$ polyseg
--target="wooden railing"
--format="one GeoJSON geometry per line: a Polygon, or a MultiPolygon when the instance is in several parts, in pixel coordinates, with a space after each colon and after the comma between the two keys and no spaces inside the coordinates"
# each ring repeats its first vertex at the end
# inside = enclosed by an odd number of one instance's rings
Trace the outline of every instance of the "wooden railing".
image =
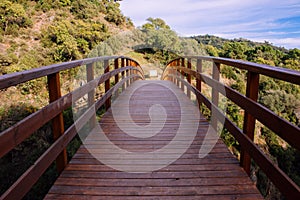
{"type": "Polygon", "coordinates": [[[144,79],[143,71],[139,64],[131,58],[113,56],[115,57],[101,57],[91,58],[47,66],[26,71],[9,74],[0,76],[0,90],[8,88],[28,81],[47,76],[50,104],[25,118],[11,127],[0,133],[0,156],[1,158],[23,141],[48,122],[52,120],[52,129],[54,142],[36,161],[1,197],[0,199],[21,199],[30,189],[39,178],[53,162],[55,159],[58,172],[61,172],[67,164],[66,147],[69,143],[76,135],[78,130],[88,122],[91,129],[96,123],[96,119],[95,112],[104,104],[108,110],[111,102],[110,98],[114,90],[117,87],[123,86],[123,89],[129,85],[134,81],[138,79],[144,79]],[[61,97],[60,74],[61,71],[70,69],[86,65],[86,75],[87,83],[81,87],[61,97]],[[88,93],[88,101],[89,107],[79,119],[64,132],[64,124],[62,112],[72,106],[72,101],[79,99],[88,93]],[[98,77],[94,77],[94,67],[97,62],[104,62],[105,73],[98,77]],[[95,101],[94,89],[104,83],[105,85],[105,94],[99,99],[95,101]],[[115,85],[110,88],[110,79],[114,76],[115,85]],[[95,107],[90,106],[95,104],[95,107]]]}
{"type": "MultiPolygon", "coordinates": [[[[255,124],[256,119],[286,141],[293,147],[300,151],[300,128],[294,125],[288,121],[280,117],[273,112],[257,102],[259,89],[259,76],[263,75],[281,80],[298,85],[300,85],[300,72],[283,68],[275,67],[237,60],[222,58],[194,56],[192,57],[179,58],[169,62],[162,76],[162,80],[168,80],[173,82],[183,89],[186,87],[188,91],[186,95],[190,96],[190,91],[194,92],[200,105],[203,103],[208,108],[215,113],[214,119],[224,121],[224,126],[235,138],[239,143],[241,147],[241,155],[240,159],[241,165],[249,175],[251,160],[252,158],[256,163],[265,173],[268,177],[282,193],[287,199],[300,199],[300,190],[298,186],[276,165],[273,162],[253,141],[254,138],[255,124]],[[223,84],[219,81],[220,77],[220,69],[221,65],[225,65],[230,66],[247,71],[247,75],[246,94],[244,95],[229,87],[223,84]],[[222,94],[244,110],[244,122],[242,130],[234,123],[218,108],[219,100],[219,94],[222,94]],[[212,88],[211,101],[203,94],[201,84],[203,82],[212,88]],[[212,63],[212,76],[205,75],[203,72],[203,61],[212,63]],[[196,82],[194,85],[191,83],[192,77],[196,82]],[[196,63],[193,67],[191,63],[196,63]]],[[[211,119],[212,126],[216,126],[218,121],[211,119]]]]}

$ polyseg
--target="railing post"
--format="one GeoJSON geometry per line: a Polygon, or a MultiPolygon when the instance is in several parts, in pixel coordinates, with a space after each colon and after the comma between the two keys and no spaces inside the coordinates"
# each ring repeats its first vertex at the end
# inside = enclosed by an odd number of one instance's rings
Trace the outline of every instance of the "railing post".
{"type": "MultiPolygon", "coordinates": [[[[184,67],[185,67],[185,58],[181,58],[181,66],[184,67]]],[[[181,77],[184,81],[185,75],[185,74],[182,70],[181,72],[180,70],[181,77]]],[[[181,84],[181,88],[183,92],[184,90],[184,83],[182,80],[181,84]]]]}
{"type": "MultiPolygon", "coordinates": [[[[129,76],[132,75],[133,71],[131,68],[129,71],[129,76]]],[[[129,60],[129,66],[132,66],[132,60],[129,60]]],[[[129,79],[129,85],[133,84],[132,83],[132,79],[129,79]]]]}
{"type": "MultiPolygon", "coordinates": [[[[48,86],[50,103],[55,101],[61,97],[60,80],[59,72],[56,72],[58,73],[48,75],[47,77],[48,81],[48,86]]],[[[64,134],[64,124],[63,115],[61,111],[56,117],[52,119],[52,129],[54,141],[58,139],[60,136],[64,134]]],[[[66,166],[67,164],[67,156],[66,149],[64,149],[59,155],[56,159],[56,166],[58,173],[61,173],[66,166]]]]}
{"type": "MultiPolygon", "coordinates": [[[[125,58],[122,58],[121,61],[121,68],[125,67],[125,58]]],[[[121,76],[122,74],[122,79],[126,78],[125,77],[125,71],[122,71],[121,76]]],[[[122,85],[122,93],[125,89],[125,81],[122,85]]]]}
{"type": "MultiPolygon", "coordinates": [[[[176,78],[176,84],[180,89],[180,80],[178,79],[180,76],[181,73],[179,72],[181,71],[176,69],[175,72],[176,70],[175,77],[178,77],[178,78],[176,78]]],[[[175,62],[176,67],[177,66],[180,66],[180,58],[178,58],[175,62]]]]}
{"type": "MultiPolygon", "coordinates": [[[[105,70],[104,73],[108,73],[109,71],[109,60],[104,60],[104,66],[105,70]]],[[[106,100],[105,105],[106,110],[108,110],[110,108],[111,104],[111,97],[110,97],[106,100]]],[[[109,79],[105,81],[105,94],[110,88],[110,77],[109,79]]]]}
{"type": "MultiPolygon", "coordinates": [[[[94,80],[94,64],[96,63],[91,63],[86,65],[87,78],[87,82],[89,82],[93,80],[94,80]]],[[[88,106],[89,108],[94,105],[94,99],[95,93],[95,89],[94,89],[88,93],[88,106]]],[[[96,123],[96,115],[94,114],[91,118],[89,122],[90,128],[91,129],[93,129],[95,127],[96,123]]]]}
{"type": "MultiPolygon", "coordinates": [[[[114,68],[116,71],[119,67],[119,60],[117,57],[114,61],[114,68]]],[[[116,74],[115,77],[115,83],[116,85],[119,81],[119,74],[116,74]]]]}
{"type": "MultiPolygon", "coordinates": [[[[217,81],[219,81],[220,77],[220,63],[217,63],[213,61],[213,69],[212,78],[217,81]]],[[[218,107],[219,101],[219,93],[217,89],[216,88],[212,88],[212,103],[217,107],[218,107]]],[[[212,112],[212,127],[216,129],[214,130],[217,131],[217,117],[215,116],[213,116],[213,107],[211,108],[212,112]]]]}
{"type": "MultiPolygon", "coordinates": [[[[137,67],[137,66],[135,61],[132,61],[131,64],[131,66],[135,67],[132,69],[132,73],[131,74],[135,75],[136,73],[137,72],[133,69],[137,67]]],[[[132,82],[136,81],[136,77],[135,79],[134,77],[132,82]]]]}
{"type": "MultiPolygon", "coordinates": [[[[190,63],[192,62],[191,58],[188,58],[187,68],[190,69],[191,69],[192,64],[190,63]]],[[[187,75],[187,80],[190,85],[191,83],[191,75],[189,72],[187,75]]],[[[191,92],[187,87],[187,95],[190,99],[191,97],[191,92]]]]}
{"type": "MultiPolygon", "coordinates": [[[[250,72],[248,70],[247,79],[246,96],[254,101],[257,101],[258,97],[259,85],[259,75],[258,73],[250,72]]],[[[244,117],[243,131],[253,142],[254,138],[255,124],[256,119],[251,115],[249,113],[245,112],[244,117]]],[[[249,154],[241,146],[241,152],[240,163],[248,175],[250,175],[251,162],[251,158],[249,154]]]]}
{"type": "MultiPolygon", "coordinates": [[[[202,61],[201,59],[197,59],[196,69],[198,73],[202,73],[202,61]]],[[[198,79],[197,77],[196,82],[196,87],[197,89],[201,94],[202,90],[201,83],[201,79],[198,79]]],[[[203,103],[199,100],[201,99],[198,99],[198,103],[199,109],[201,109],[201,105],[203,103]]]]}
{"type": "MultiPolygon", "coordinates": [[[[130,70],[126,70],[126,77],[129,77],[130,75],[130,70]]],[[[127,89],[130,84],[130,80],[127,80],[126,83],[126,87],[127,89]]],[[[129,66],[129,61],[130,60],[126,59],[126,66],[129,66]]]]}

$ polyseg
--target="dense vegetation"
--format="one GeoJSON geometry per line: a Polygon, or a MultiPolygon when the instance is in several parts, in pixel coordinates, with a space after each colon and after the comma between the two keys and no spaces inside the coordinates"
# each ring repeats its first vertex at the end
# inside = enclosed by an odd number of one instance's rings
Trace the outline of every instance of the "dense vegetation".
{"type": "MultiPolygon", "coordinates": [[[[186,38],[180,37],[160,18],[148,18],[146,24],[135,29],[130,19],[123,16],[121,12],[117,1],[100,0],[2,0],[0,6],[0,75],[25,70],[55,63],[84,58],[88,56],[126,54],[145,61],[154,63],[162,68],[169,60],[181,55],[208,55],[239,59],[265,64],[293,69],[300,70],[300,49],[294,49],[288,50],[284,48],[275,46],[267,42],[263,43],[258,43],[243,39],[229,40],[209,35],[186,38]],[[123,33],[130,29],[130,33],[123,33]]],[[[48,97],[46,86],[46,79],[41,78],[0,92],[1,97],[0,108],[0,131],[4,130],[48,103],[48,97]]],[[[45,150],[53,141],[51,134],[50,124],[47,124],[24,142],[0,160],[0,191],[1,195],[45,150]]],[[[282,117],[299,126],[300,87],[265,77],[261,77],[260,86],[259,102],[269,108],[282,117]]],[[[300,154],[272,132],[257,122],[255,141],[296,183],[300,185],[300,154]]],[[[41,199],[57,176],[54,164],[24,199],[41,199]]],[[[224,65],[221,70],[224,79],[229,80],[230,86],[245,94],[245,72],[224,65]]],[[[253,162],[253,178],[257,177],[257,185],[266,197],[280,199],[280,194],[253,162]]],[[[241,127],[243,118],[238,107],[229,101],[226,110],[230,118],[241,127]]],[[[62,86],[63,92],[69,91],[74,75],[72,71],[62,73],[62,86]]],[[[240,147],[233,137],[224,131],[222,137],[238,156],[240,147]]],[[[72,110],[66,110],[64,116],[66,127],[72,123],[72,110]]],[[[69,157],[80,143],[76,138],[68,148],[69,157]]]]}

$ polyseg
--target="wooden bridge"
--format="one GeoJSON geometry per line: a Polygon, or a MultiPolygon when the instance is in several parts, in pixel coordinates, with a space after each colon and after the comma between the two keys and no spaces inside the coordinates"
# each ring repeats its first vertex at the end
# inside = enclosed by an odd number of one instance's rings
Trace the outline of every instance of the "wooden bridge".
{"type": "Polygon", "coordinates": [[[250,172],[251,160],[257,164],[287,199],[300,199],[300,188],[253,142],[256,119],[268,127],[292,146],[300,151],[300,129],[258,103],[259,79],[261,75],[300,85],[300,72],[286,69],[230,59],[200,56],[179,58],[169,62],[160,81],[144,80],[143,70],[137,62],[129,57],[99,57],[48,66],[17,73],[0,76],[0,90],[35,79],[47,76],[50,103],[46,106],[4,131],[0,135],[0,157],[5,155],[46,123],[52,120],[52,130],[55,141],[43,155],[2,195],[0,199],[21,199],[54,161],[61,174],[44,199],[262,199],[262,197],[248,176],[250,172]],[[241,94],[220,82],[220,68],[225,65],[248,71],[246,94],[241,94]],[[87,83],[62,97],[60,89],[60,72],[84,65],[87,83]],[[220,110],[220,93],[243,109],[244,117],[243,131],[220,110]],[[230,153],[226,146],[216,133],[221,123],[234,136],[241,146],[241,156],[240,161],[230,153]],[[73,125],[65,131],[62,112],[87,95],[86,103],[81,115],[77,117],[73,125]],[[66,147],[79,131],[83,144],[71,160],[67,162],[66,147]],[[210,110],[210,123],[198,110],[205,107],[210,110]],[[105,105],[106,112],[98,122],[95,112],[105,105]],[[101,62],[105,69],[101,76],[97,77],[94,72],[101,62]],[[95,92],[103,84],[106,92],[98,99],[95,92]],[[211,73],[204,73],[203,69],[204,63],[210,63],[211,73]],[[202,90],[211,86],[211,93],[208,97],[202,90]]]}

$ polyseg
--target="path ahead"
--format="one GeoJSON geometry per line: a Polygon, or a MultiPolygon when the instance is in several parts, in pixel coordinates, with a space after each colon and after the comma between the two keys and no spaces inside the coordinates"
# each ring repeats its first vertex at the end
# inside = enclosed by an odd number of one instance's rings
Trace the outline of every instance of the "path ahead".
{"type": "MultiPolygon", "coordinates": [[[[239,164],[238,160],[229,152],[225,144],[219,139],[209,154],[204,158],[199,159],[199,148],[204,148],[203,143],[208,127],[208,123],[203,116],[198,114],[198,109],[176,85],[167,81],[136,81],[119,96],[110,109],[103,117],[99,123],[100,127],[94,129],[52,187],[45,199],[184,199],[262,199],[261,195],[239,164]],[[130,117],[126,115],[130,112],[130,117]]],[[[207,146],[214,145],[214,140],[205,142],[207,146]]]]}

